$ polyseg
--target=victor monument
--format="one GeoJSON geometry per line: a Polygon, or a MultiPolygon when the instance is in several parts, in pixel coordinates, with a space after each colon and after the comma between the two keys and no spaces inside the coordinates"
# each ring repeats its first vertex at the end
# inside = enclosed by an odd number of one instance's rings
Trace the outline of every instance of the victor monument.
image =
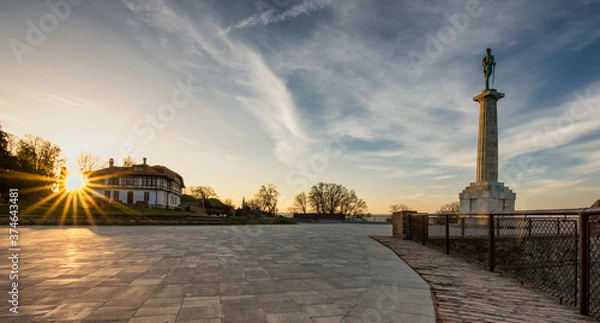
{"type": "Polygon", "coordinates": [[[485,79],[485,89],[472,100],[480,103],[480,110],[476,171],[476,181],[468,186],[459,195],[461,213],[486,213],[496,211],[514,211],[515,207],[516,194],[501,182],[498,182],[498,133],[497,110],[497,102],[504,97],[504,93],[499,92],[495,89],[490,89],[489,84],[490,77],[495,73],[496,60],[491,53],[491,49],[487,48],[486,55],[482,61],[483,71],[485,79]]]}

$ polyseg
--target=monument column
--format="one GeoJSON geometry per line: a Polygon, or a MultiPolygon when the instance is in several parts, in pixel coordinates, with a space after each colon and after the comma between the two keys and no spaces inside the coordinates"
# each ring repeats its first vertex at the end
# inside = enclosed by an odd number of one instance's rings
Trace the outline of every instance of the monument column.
{"type": "Polygon", "coordinates": [[[486,83],[486,89],[472,99],[480,104],[480,111],[476,169],[476,181],[462,191],[459,195],[461,213],[487,213],[497,211],[514,211],[515,207],[516,194],[502,183],[498,181],[498,133],[497,110],[497,103],[505,94],[489,88],[489,80],[496,63],[489,47],[486,51],[486,55],[482,61],[486,83]]]}
{"type": "Polygon", "coordinates": [[[475,96],[472,100],[480,103],[480,113],[477,156],[476,173],[476,182],[494,182],[498,181],[498,135],[497,112],[497,101],[504,97],[504,93],[498,92],[494,89],[482,91],[479,95],[475,96]]]}

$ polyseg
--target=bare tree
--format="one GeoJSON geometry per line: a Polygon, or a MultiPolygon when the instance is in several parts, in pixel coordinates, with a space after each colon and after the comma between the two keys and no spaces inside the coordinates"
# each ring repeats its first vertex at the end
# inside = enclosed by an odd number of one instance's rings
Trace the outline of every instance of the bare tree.
{"type": "Polygon", "coordinates": [[[205,200],[211,198],[218,198],[218,196],[215,192],[213,188],[208,186],[190,186],[188,190],[190,191],[192,196],[196,198],[201,200],[202,206],[203,207],[205,207],[205,200]]]}
{"type": "Polygon", "coordinates": [[[19,138],[15,135],[11,133],[5,133],[6,135],[6,151],[10,154],[14,156],[18,155],[17,154],[18,149],[19,145],[19,138]]]}
{"type": "Polygon", "coordinates": [[[274,215],[276,213],[279,193],[276,186],[273,184],[268,184],[268,186],[262,185],[259,190],[254,196],[254,201],[261,212],[266,213],[270,215],[274,215]]]}
{"type": "Polygon", "coordinates": [[[460,204],[458,201],[454,201],[454,202],[447,203],[441,206],[440,207],[437,211],[437,213],[446,213],[459,212],[460,210],[460,204]]]}
{"type": "Polygon", "coordinates": [[[321,182],[316,185],[313,185],[308,195],[310,205],[317,213],[321,214],[325,214],[327,209],[328,199],[328,185],[322,182],[321,182]]]}
{"type": "Polygon", "coordinates": [[[357,197],[356,193],[339,184],[331,183],[326,183],[320,182],[319,184],[313,185],[308,195],[308,202],[313,209],[318,213],[325,214],[341,214],[353,217],[364,214],[367,210],[367,206],[365,201],[357,197]]]}
{"type": "Polygon", "coordinates": [[[80,152],[76,160],[79,171],[84,174],[89,172],[103,167],[105,163],[104,159],[100,156],[94,154],[90,152],[80,152]]]}
{"type": "Polygon", "coordinates": [[[365,201],[357,197],[356,193],[351,189],[341,201],[340,209],[341,213],[352,218],[353,219],[357,219],[362,217],[368,210],[368,208],[365,201]]]}
{"type": "Polygon", "coordinates": [[[410,210],[412,209],[411,207],[405,204],[392,204],[394,205],[390,205],[390,212],[393,213],[410,210]]]}
{"type": "Polygon", "coordinates": [[[307,196],[305,192],[301,192],[295,196],[293,204],[289,209],[289,211],[294,212],[303,213],[307,213],[307,196]]]}
{"type": "Polygon", "coordinates": [[[318,213],[325,214],[331,214],[340,213],[339,209],[344,198],[347,196],[348,192],[346,188],[339,184],[331,183],[325,183],[321,182],[312,187],[308,196],[310,204],[318,213]]]}
{"type": "Polygon", "coordinates": [[[260,210],[260,207],[257,202],[253,199],[247,199],[249,200],[245,200],[244,204],[244,208],[245,207],[252,211],[257,210],[261,211],[260,210]]]}
{"type": "Polygon", "coordinates": [[[131,156],[128,156],[123,159],[122,167],[130,167],[136,164],[134,160],[131,156]]]}
{"type": "Polygon", "coordinates": [[[223,205],[224,204],[231,207],[231,208],[235,208],[235,205],[232,199],[231,198],[227,198],[223,201],[223,205]]]}
{"type": "Polygon", "coordinates": [[[190,187],[192,191],[192,196],[193,196],[200,199],[217,198],[218,198],[218,196],[215,192],[213,188],[209,186],[194,186],[190,187]]]}

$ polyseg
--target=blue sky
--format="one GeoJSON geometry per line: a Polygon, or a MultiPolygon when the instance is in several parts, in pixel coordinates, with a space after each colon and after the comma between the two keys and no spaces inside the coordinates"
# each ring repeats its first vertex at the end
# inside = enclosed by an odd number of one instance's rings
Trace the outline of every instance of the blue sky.
{"type": "Polygon", "coordinates": [[[21,136],[27,133],[39,134],[61,146],[70,163],[83,150],[120,161],[127,155],[167,166],[180,173],[188,185],[211,185],[222,198],[231,198],[239,204],[242,196],[251,197],[262,184],[274,183],[282,193],[280,210],[285,211],[294,195],[320,181],[340,183],[356,191],[374,213],[386,213],[390,204],[403,203],[422,211],[434,211],[442,204],[456,200],[459,193],[474,180],[479,106],[471,99],[485,87],[480,64],[486,47],[491,47],[498,63],[494,87],[507,95],[499,103],[499,133],[500,179],[517,193],[517,209],[585,207],[600,197],[600,65],[597,61],[600,44],[600,1],[369,1],[345,0],[165,1],[0,1],[0,122],[4,130],[21,136]]]}

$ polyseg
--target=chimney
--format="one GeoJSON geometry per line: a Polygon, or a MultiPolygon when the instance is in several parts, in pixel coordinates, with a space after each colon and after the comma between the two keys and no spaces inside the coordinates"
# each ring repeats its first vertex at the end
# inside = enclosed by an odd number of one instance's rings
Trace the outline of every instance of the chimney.
{"type": "Polygon", "coordinates": [[[109,158],[109,168],[112,168],[114,165],[114,160],[113,158],[109,158]]]}
{"type": "Polygon", "coordinates": [[[147,158],[145,157],[143,157],[143,164],[146,165],[147,158]]]}

